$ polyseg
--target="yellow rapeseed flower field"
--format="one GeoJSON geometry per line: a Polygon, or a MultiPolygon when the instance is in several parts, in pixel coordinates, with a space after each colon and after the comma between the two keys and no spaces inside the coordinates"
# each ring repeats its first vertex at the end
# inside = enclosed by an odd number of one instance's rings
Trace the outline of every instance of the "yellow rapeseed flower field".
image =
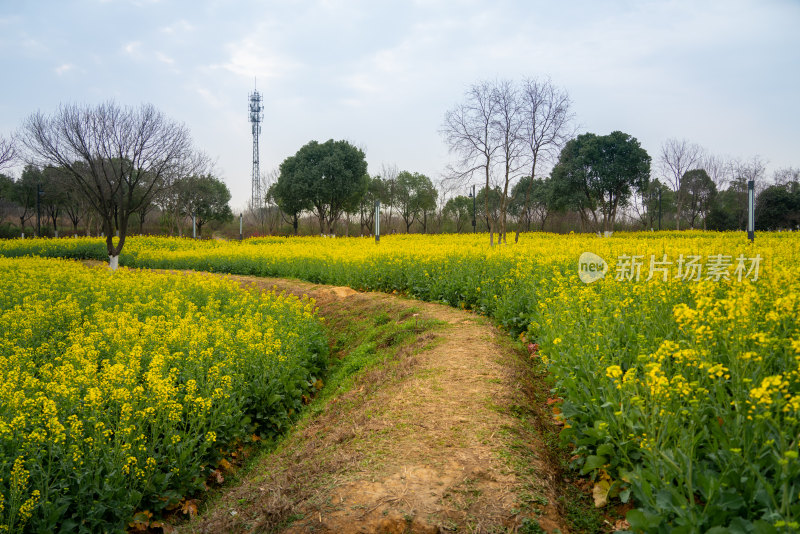
{"type": "Polygon", "coordinates": [[[123,269],[115,273],[62,260],[29,258],[17,259],[0,258],[0,495],[0,532],[79,531],[124,531],[135,510],[158,510],[175,504],[184,496],[200,488],[226,448],[257,433],[265,435],[282,431],[302,404],[301,397],[323,372],[327,347],[313,302],[245,290],[233,282],[203,275],[167,275],[123,269]]]}
{"type": "MultiPolygon", "coordinates": [[[[628,518],[633,528],[651,532],[704,532],[719,526],[719,532],[790,532],[800,529],[800,332],[800,233],[758,233],[753,244],[741,233],[687,232],[616,234],[607,238],[591,235],[522,234],[519,242],[490,248],[484,235],[384,235],[378,245],[371,238],[261,238],[236,242],[159,238],[131,238],[120,260],[123,265],[290,277],[357,288],[399,292],[488,314],[511,333],[539,346],[533,356],[549,369],[555,395],[565,399],[558,408],[563,437],[575,450],[573,467],[602,484],[596,486],[609,497],[636,503],[628,518]]],[[[103,258],[104,248],[98,239],[0,242],[0,254],[103,258]]]]}

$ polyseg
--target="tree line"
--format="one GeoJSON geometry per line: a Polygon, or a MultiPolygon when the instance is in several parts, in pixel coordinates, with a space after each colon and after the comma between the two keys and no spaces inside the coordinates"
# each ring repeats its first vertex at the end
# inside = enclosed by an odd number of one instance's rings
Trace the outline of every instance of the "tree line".
{"type": "Polygon", "coordinates": [[[26,224],[35,216],[39,219],[43,208],[57,233],[59,217],[64,213],[69,217],[75,232],[82,218],[92,218],[105,235],[110,264],[115,268],[127,236],[132,218],[138,218],[141,228],[148,213],[158,206],[167,217],[191,216],[199,229],[210,220],[230,220],[232,216],[228,203],[231,197],[226,185],[212,175],[208,158],[194,148],[188,128],[171,120],[149,103],[138,107],[122,107],[111,101],[95,106],[62,105],[54,114],[34,113],[25,120],[13,143],[7,140],[0,141],[0,166],[20,156],[27,164],[18,180],[0,177],[0,200],[15,210],[23,233],[26,224]]]}
{"type": "Polygon", "coordinates": [[[267,202],[275,205],[296,234],[303,214],[314,212],[320,233],[332,233],[332,225],[344,217],[357,216],[361,234],[372,231],[375,201],[380,201],[388,228],[410,232],[414,224],[421,232],[447,230],[461,232],[473,227],[488,230],[490,244],[507,242],[508,228],[516,230],[515,241],[522,230],[539,230],[608,232],[616,229],[697,228],[720,230],[745,229],[748,181],[755,181],[758,194],[756,218],[758,229],[797,228],[799,207],[798,170],[791,168],[776,170],[772,184],[768,184],[763,161],[756,157],[749,161],[723,160],[687,140],[669,139],[662,144],[655,162],[634,136],[617,130],[604,135],[589,132],[577,135],[570,96],[548,79],[527,79],[517,82],[505,80],[477,82],[467,90],[462,101],[446,112],[440,133],[455,159],[436,188],[430,178],[415,172],[395,170],[386,166],[372,178],[367,174],[362,152],[345,142],[309,143],[281,164],[267,195],[267,202]],[[358,162],[345,180],[340,163],[348,150],[358,162]],[[481,186],[469,196],[450,194],[454,189],[481,186]],[[341,204],[327,198],[341,186],[341,204]]]}
{"type": "MultiPolygon", "coordinates": [[[[373,230],[377,203],[385,232],[488,231],[490,244],[507,242],[507,233],[535,230],[608,232],[617,229],[743,229],[747,219],[747,183],[754,180],[757,189],[756,222],[757,229],[790,229],[800,225],[800,171],[793,168],[778,169],[768,184],[764,163],[758,156],[746,161],[721,159],[688,140],[669,139],[663,143],[654,161],[634,136],[620,131],[578,134],[569,93],[546,78],[517,81],[482,81],[469,87],[461,101],[445,113],[440,133],[454,159],[436,183],[427,175],[386,165],[370,176],[363,150],[344,140],[310,141],[264,177],[265,204],[247,208],[250,226],[263,233],[369,234],[373,230]]],[[[230,191],[215,175],[207,157],[193,147],[188,128],[167,118],[153,106],[127,107],[108,102],[95,106],[63,105],[51,116],[38,112],[27,118],[12,140],[0,137],[0,169],[16,160],[27,163],[18,179],[0,175],[0,221],[13,217],[23,234],[35,215],[56,233],[65,219],[76,233],[81,223],[103,232],[111,261],[117,258],[133,221],[142,233],[149,217],[156,212],[161,232],[182,234],[190,217],[200,234],[205,225],[231,223],[230,191]]]]}

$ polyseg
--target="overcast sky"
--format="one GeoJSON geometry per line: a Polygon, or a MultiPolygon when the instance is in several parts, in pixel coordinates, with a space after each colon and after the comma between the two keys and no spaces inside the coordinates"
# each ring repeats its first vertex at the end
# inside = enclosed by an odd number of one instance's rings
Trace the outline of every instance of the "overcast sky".
{"type": "Polygon", "coordinates": [[[406,1],[360,0],[279,1],[61,0],[0,0],[0,135],[10,135],[32,111],[54,112],[61,103],[97,104],[110,98],[123,105],[150,102],[171,118],[189,126],[196,145],[217,161],[217,170],[232,191],[234,209],[244,206],[250,195],[252,140],[246,104],[256,78],[265,103],[260,155],[262,170],[274,169],[309,140],[345,139],[365,150],[371,175],[385,163],[438,179],[451,159],[439,133],[445,112],[461,101],[468,85],[484,79],[547,77],[570,93],[580,132],[603,134],[619,129],[637,138],[655,161],[666,138],[685,138],[720,156],[748,159],[758,155],[768,163],[768,178],[777,167],[800,167],[800,0],[648,1],[640,0],[512,1],[428,0],[406,1]]]}

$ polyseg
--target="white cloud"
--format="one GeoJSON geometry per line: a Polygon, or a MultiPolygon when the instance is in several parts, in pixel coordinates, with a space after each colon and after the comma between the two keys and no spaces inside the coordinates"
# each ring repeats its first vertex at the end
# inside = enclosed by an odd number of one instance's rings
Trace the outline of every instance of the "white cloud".
{"type": "Polygon", "coordinates": [[[166,64],[170,65],[174,65],[175,61],[172,58],[161,52],[156,52],[156,58],[160,61],[166,64]]]}
{"type": "Polygon", "coordinates": [[[22,48],[26,49],[27,52],[37,54],[41,54],[45,53],[49,51],[48,46],[41,41],[33,38],[25,34],[22,38],[18,41],[22,48]]]}
{"type": "Polygon", "coordinates": [[[203,87],[196,87],[195,90],[201,97],[206,103],[213,107],[218,108],[222,107],[227,104],[227,100],[223,100],[210,91],[210,90],[203,87]]]}
{"type": "Polygon", "coordinates": [[[237,42],[226,45],[230,58],[224,63],[210,66],[214,69],[225,69],[237,75],[248,78],[273,79],[282,78],[290,72],[299,68],[300,64],[287,56],[283,56],[268,48],[258,41],[256,37],[251,35],[244,38],[237,42]]]}
{"type": "Polygon", "coordinates": [[[75,67],[73,64],[69,63],[64,63],[57,67],[56,66],[55,72],[60,76],[74,69],[75,67]]]}
{"type": "Polygon", "coordinates": [[[181,19],[169,25],[161,27],[160,32],[170,35],[192,32],[196,27],[189,22],[183,19],[181,19]]]}
{"type": "Polygon", "coordinates": [[[141,42],[137,41],[133,41],[124,45],[123,49],[126,53],[132,57],[137,58],[141,58],[141,42]]]}

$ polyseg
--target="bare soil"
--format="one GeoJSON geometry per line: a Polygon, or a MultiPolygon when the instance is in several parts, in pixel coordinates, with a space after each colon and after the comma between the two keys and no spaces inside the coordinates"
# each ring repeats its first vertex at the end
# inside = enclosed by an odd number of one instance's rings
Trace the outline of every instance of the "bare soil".
{"type": "Polygon", "coordinates": [[[322,286],[296,281],[231,276],[244,284],[313,297],[331,328],[343,328],[356,318],[370,318],[379,314],[418,319],[422,325],[431,318],[441,322],[437,327],[420,327],[413,342],[402,347],[382,365],[361,374],[353,389],[330,400],[314,415],[305,419],[277,450],[263,456],[236,486],[227,489],[195,520],[180,527],[183,532],[211,533],[280,532],[360,533],[519,532],[569,532],[559,498],[561,474],[539,430],[550,423],[541,390],[525,373],[527,356],[486,319],[470,312],[379,293],[361,293],[348,288],[322,286]]]}

